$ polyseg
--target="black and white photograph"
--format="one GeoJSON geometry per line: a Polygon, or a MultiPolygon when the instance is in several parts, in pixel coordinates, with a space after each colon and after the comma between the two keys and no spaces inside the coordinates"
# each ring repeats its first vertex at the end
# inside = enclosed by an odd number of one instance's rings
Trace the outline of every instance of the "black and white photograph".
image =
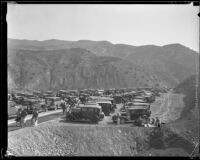
{"type": "Polygon", "coordinates": [[[108,4],[26,4],[8,3],[6,16],[7,30],[7,95],[7,114],[6,119],[8,133],[7,155],[19,157],[36,157],[40,156],[67,157],[75,156],[79,157],[88,156],[92,157],[106,156],[119,157],[123,156],[130,157],[199,157],[199,109],[198,105],[200,98],[198,93],[199,75],[199,7],[192,4],[108,4]]]}

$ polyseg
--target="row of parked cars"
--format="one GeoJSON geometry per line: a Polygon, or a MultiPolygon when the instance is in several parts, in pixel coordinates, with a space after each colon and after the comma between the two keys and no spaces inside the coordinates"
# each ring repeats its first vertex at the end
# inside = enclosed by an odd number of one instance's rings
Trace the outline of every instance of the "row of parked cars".
{"type": "Polygon", "coordinates": [[[124,99],[124,104],[121,109],[120,107],[120,112],[112,116],[113,123],[118,123],[122,124],[127,123],[134,123],[138,122],[139,119],[142,118],[148,121],[151,115],[150,104],[154,102],[155,100],[156,94],[154,93],[155,92],[142,90],[137,92],[134,91],[121,95],[122,99],[124,99]]]}
{"type": "MultiPolygon", "coordinates": [[[[89,116],[99,114],[99,120],[102,120],[102,117],[109,116],[112,111],[113,113],[117,103],[122,103],[131,101],[135,103],[142,103],[144,97],[149,104],[155,100],[156,93],[150,92],[138,91],[123,89],[119,90],[113,89],[102,90],[92,89],[85,89],[80,91],[76,90],[61,90],[56,93],[52,91],[44,91],[46,92],[35,91],[32,93],[28,93],[16,92],[8,95],[8,117],[16,115],[18,107],[26,108],[28,113],[32,114],[33,108],[37,107],[40,112],[47,111],[52,109],[56,110],[61,108],[61,99],[65,98],[69,98],[75,102],[78,99],[83,100],[84,104],[76,104],[66,116],[70,120],[75,120],[81,118],[80,114],[84,117],[83,115],[91,115],[89,116]],[[93,113],[94,114],[90,114],[90,112],[93,113]],[[73,115],[79,115],[78,116],[73,115]],[[133,99],[134,96],[134,101],[133,99]]],[[[130,103],[126,105],[130,106],[130,103]]],[[[130,108],[129,106],[124,108],[130,108]]],[[[94,119],[90,121],[94,121],[94,119]]]]}
{"type": "Polygon", "coordinates": [[[39,92],[27,93],[18,92],[10,94],[8,94],[8,118],[16,116],[18,108],[22,108],[26,109],[28,114],[30,114],[32,113],[34,108],[37,108],[39,112],[45,112],[49,110],[56,110],[61,108],[60,103],[61,105],[61,97],[55,97],[53,94],[53,92],[47,91],[48,92],[44,92],[43,94],[39,92]]]}
{"type": "Polygon", "coordinates": [[[81,99],[83,98],[91,101],[98,100],[102,102],[100,103],[103,107],[103,111],[104,111],[106,115],[109,114],[110,111],[113,105],[113,99],[109,99],[108,97],[103,98],[102,96],[99,100],[98,96],[89,96],[91,95],[95,95],[94,92],[89,93],[88,91],[83,92],[79,92],[79,94],[77,90],[72,90],[64,91],[66,90],[61,90],[56,93],[52,91],[44,91],[46,92],[35,91],[32,93],[27,93],[17,92],[10,94],[8,94],[8,117],[16,116],[16,115],[18,108],[25,108],[29,114],[31,114],[33,110],[33,108],[37,107],[40,113],[41,112],[45,112],[49,110],[56,110],[61,108],[61,99],[68,98],[76,103],[77,99],[81,99]],[[104,107],[106,105],[109,107],[104,107]],[[103,99],[104,103],[102,101],[103,99]]]}

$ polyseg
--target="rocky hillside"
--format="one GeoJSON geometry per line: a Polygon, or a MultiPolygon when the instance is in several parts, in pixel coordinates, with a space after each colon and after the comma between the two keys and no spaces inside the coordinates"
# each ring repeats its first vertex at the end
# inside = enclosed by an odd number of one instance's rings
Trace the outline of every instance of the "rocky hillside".
{"type": "Polygon", "coordinates": [[[156,86],[163,85],[156,75],[150,72],[146,69],[132,63],[126,60],[115,57],[102,56],[98,56],[91,52],[85,49],[79,48],[73,48],[69,49],[49,50],[40,50],[36,51],[30,50],[24,50],[8,49],[8,79],[9,87],[25,89],[38,89],[42,90],[53,89],[71,89],[94,88],[108,88],[113,87],[118,88],[123,87],[156,86]]]}
{"type": "MultiPolygon", "coordinates": [[[[175,92],[184,94],[185,96],[183,100],[184,100],[185,105],[185,109],[182,113],[181,119],[182,118],[183,118],[187,117],[190,112],[192,113],[195,109],[197,111],[195,106],[197,102],[196,97],[195,99],[196,95],[196,75],[194,75],[190,77],[182,82],[174,89],[175,91],[175,92]]],[[[193,115],[193,116],[197,118],[198,118],[197,114],[198,112],[193,115]]],[[[200,99],[199,94],[198,95],[198,99],[200,99]]]]}
{"type": "Polygon", "coordinates": [[[167,45],[162,47],[154,46],[153,45],[137,47],[133,52],[126,57],[126,59],[128,59],[135,64],[139,64],[144,67],[148,68],[156,73],[162,80],[166,82],[169,86],[174,87],[179,84],[182,80],[186,79],[195,73],[195,58],[198,58],[198,54],[195,52],[179,44],[170,44],[172,45],[167,45]]]}
{"type": "MultiPolygon", "coordinates": [[[[152,45],[138,47],[124,44],[113,44],[107,41],[91,41],[87,40],[73,41],[66,41],[53,39],[44,41],[21,40],[13,39],[8,39],[8,43],[9,55],[8,59],[9,77],[14,77],[16,78],[9,78],[9,83],[14,86],[13,79],[17,86],[19,82],[14,74],[19,73],[14,71],[12,66],[16,65],[12,63],[9,56],[17,58],[12,54],[21,50],[23,54],[22,57],[29,57],[29,60],[26,60],[26,64],[30,62],[30,56],[25,56],[26,51],[27,52],[35,51],[36,59],[32,56],[31,60],[35,59],[33,63],[36,65],[36,61],[40,61],[38,66],[36,68],[42,65],[49,63],[48,61],[44,60],[48,52],[56,57],[53,53],[56,52],[57,57],[63,51],[62,58],[66,56],[67,63],[71,63],[71,61],[69,62],[66,54],[63,53],[66,51],[72,53],[70,49],[78,48],[84,52],[89,52],[91,58],[88,59],[89,64],[83,64],[87,62],[85,60],[80,64],[70,65],[67,70],[72,70],[77,72],[66,71],[65,74],[69,78],[62,78],[57,82],[54,83],[55,78],[48,79],[47,76],[51,74],[44,69],[39,69],[43,74],[42,78],[40,77],[46,87],[41,87],[43,88],[59,86],[70,87],[74,88],[79,83],[78,87],[107,87],[111,85],[110,87],[130,86],[133,87],[139,85],[147,85],[152,86],[152,79],[156,79],[154,84],[161,81],[170,87],[174,87],[183,80],[186,79],[195,73],[195,59],[198,58],[198,54],[186,47],[179,44],[172,44],[161,47],[152,45]],[[92,77],[83,78],[85,80],[76,80],[83,77],[76,71],[81,69],[85,72],[89,71],[92,77]],[[42,53],[43,60],[36,54],[39,54],[42,53]],[[108,71],[107,72],[100,74],[100,70],[108,71]],[[107,79],[100,80],[105,74],[107,79]],[[122,66],[126,66],[124,70],[122,66]],[[93,78],[95,74],[96,78],[93,78]],[[96,66],[101,66],[100,68],[96,66]]],[[[70,54],[73,58],[80,62],[78,57],[70,54]]],[[[55,61],[56,66],[60,64],[55,61]]],[[[18,63],[20,59],[17,55],[18,63]]],[[[59,70],[63,70],[61,65],[59,70]]],[[[54,65],[46,67],[54,67],[54,65]]],[[[25,81],[25,78],[20,78],[25,81]]],[[[32,80],[36,83],[35,79],[32,80]]],[[[53,57],[51,61],[54,61],[53,57]]],[[[63,72],[59,72],[63,75],[63,72]]]]}
{"type": "MultiPolygon", "coordinates": [[[[196,82],[196,75],[194,75],[185,80],[177,86],[174,90],[178,93],[184,94],[185,96],[183,100],[185,105],[183,110],[182,110],[180,118],[178,120],[171,124],[171,128],[180,135],[181,135],[187,139],[191,142],[195,143],[194,144],[199,141],[199,110],[196,98],[196,86],[195,88],[196,82]]],[[[200,99],[200,97],[198,93],[198,102],[200,99]]]]}

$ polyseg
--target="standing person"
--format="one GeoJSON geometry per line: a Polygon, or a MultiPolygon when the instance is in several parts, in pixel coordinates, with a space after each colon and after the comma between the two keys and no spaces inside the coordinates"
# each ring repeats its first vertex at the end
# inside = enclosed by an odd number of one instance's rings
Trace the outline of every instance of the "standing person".
{"type": "Polygon", "coordinates": [[[17,123],[20,123],[21,121],[21,115],[22,109],[20,107],[17,112],[17,116],[15,120],[16,122],[16,124],[18,127],[17,123]]]}
{"type": "Polygon", "coordinates": [[[66,109],[65,102],[62,98],[61,103],[61,105],[63,112],[64,115],[66,109]]]}
{"type": "Polygon", "coordinates": [[[152,118],[150,123],[151,125],[155,125],[155,120],[156,119],[152,118]]]}
{"type": "Polygon", "coordinates": [[[38,112],[37,108],[34,108],[33,115],[31,121],[34,126],[37,126],[38,122],[38,112]]]}
{"type": "Polygon", "coordinates": [[[155,124],[156,127],[160,127],[160,122],[158,117],[156,117],[155,124]]]}
{"type": "Polygon", "coordinates": [[[117,116],[117,124],[120,124],[120,115],[118,111],[117,116]]]}
{"type": "Polygon", "coordinates": [[[23,109],[21,113],[21,117],[20,126],[23,127],[25,126],[26,122],[26,117],[28,114],[26,110],[27,109],[23,109]]]}

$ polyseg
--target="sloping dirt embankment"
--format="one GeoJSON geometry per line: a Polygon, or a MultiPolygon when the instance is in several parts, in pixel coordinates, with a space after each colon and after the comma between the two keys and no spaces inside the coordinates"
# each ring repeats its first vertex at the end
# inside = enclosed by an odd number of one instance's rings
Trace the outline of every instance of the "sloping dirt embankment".
{"type": "Polygon", "coordinates": [[[90,125],[70,126],[64,123],[52,122],[44,123],[36,127],[29,127],[19,130],[8,133],[8,150],[12,153],[17,156],[175,156],[188,156],[188,154],[191,150],[190,144],[174,134],[167,130],[152,132],[156,130],[149,128],[125,126],[114,126],[90,125]],[[170,149],[174,151],[169,155],[170,149]],[[179,141],[182,143],[175,143],[179,141]]]}

